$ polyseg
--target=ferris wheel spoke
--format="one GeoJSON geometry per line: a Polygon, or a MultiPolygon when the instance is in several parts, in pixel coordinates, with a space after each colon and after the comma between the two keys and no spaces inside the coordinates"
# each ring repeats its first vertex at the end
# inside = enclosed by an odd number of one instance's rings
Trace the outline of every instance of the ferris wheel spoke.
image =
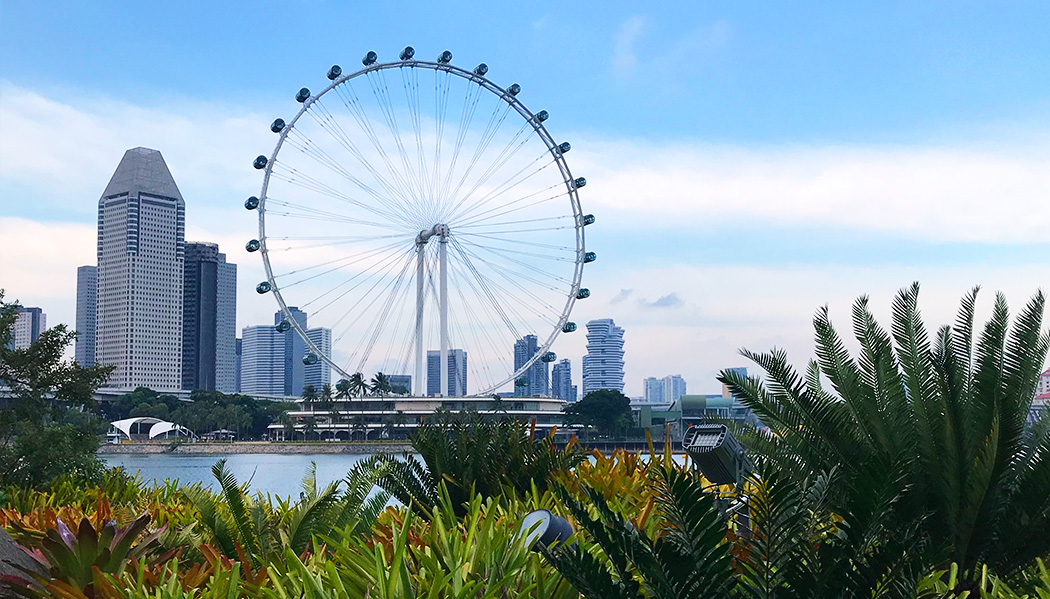
{"type": "Polygon", "coordinates": [[[485,223],[489,219],[496,218],[531,208],[533,208],[541,204],[547,204],[563,196],[568,196],[569,192],[561,192],[530,204],[526,204],[505,210],[502,209],[521,202],[525,198],[519,198],[478,214],[472,219],[460,224],[456,224],[458,228],[469,226],[474,226],[485,223]],[[498,212],[495,210],[503,210],[498,212]]]}
{"type": "MultiPolygon", "coordinates": [[[[456,187],[448,196],[448,200],[458,197],[460,192],[471,173],[490,144],[511,110],[510,105],[502,101],[498,101],[494,107],[480,141],[475,148],[474,152],[456,187]]],[[[451,208],[446,211],[442,205],[441,215],[451,214],[481,185],[488,179],[484,175],[476,182],[470,192],[461,199],[451,208]]]]}
{"type": "Polygon", "coordinates": [[[405,193],[390,182],[371,164],[345,131],[339,122],[319,99],[314,102],[320,115],[316,115],[312,112],[309,113],[321,127],[325,131],[357,161],[379,184],[386,193],[380,194],[369,186],[359,181],[354,182],[379,200],[395,204],[403,211],[409,208],[397,199],[404,197],[405,193]]]}
{"type": "MultiPolygon", "coordinates": [[[[571,284],[571,282],[563,277],[547,272],[531,263],[518,259],[517,256],[525,256],[541,258],[549,258],[549,256],[538,254],[530,254],[514,249],[507,249],[483,245],[466,240],[460,240],[461,243],[498,255],[511,262],[519,265],[532,271],[547,277],[555,281],[567,284],[571,284]]],[[[558,287],[552,290],[562,291],[558,287]]],[[[500,268],[506,268],[505,265],[500,268]]],[[[549,283],[543,283],[549,286],[549,283]]]]}
{"type": "Polygon", "coordinates": [[[461,150],[466,137],[467,131],[475,113],[480,96],[481,88],[468,88],[464,96],[464,102],[459,125],[451,159],[436,197],[436,207],[444,204],[449,196],[451,184],[461,150]]]}
{"type": "Polygon", "coordinates": [[[293,202],[289,202],[270,197],[266,199],[267,205],[272,204],[290,210],[285,212],[275,211],[267,209],[267,214],[290,217],[313,218],[320,220],[326,220],[386,229],[403,230],[403,227],[398,227],[392,224],[363,220],[344,214],[323,210],[293,202]]]}
{"type": "MultiPolygon", "coordinates": [[[[538,168],[524,175],[527,170],[541,160],[544,156],[540,156],[535,160],[522,168],[486,195],[479,199],[469,208],[464,211],[469,213],[470,212],[478,209],[487,203],[503,195],[534,177],[556,162],[550,160],[538,168]]],[[[534,192],[524,197],[529,197],[541,192],[534,192]]],[[[547,189],[555,188],[554,184],[547,189]]]]}
{"type": "MultiPolygon", "coordinates": [[[[464,313],[472,315],[466,319],[471,338],[474,342],[474,347],[483,347],[481,337],[478,333],[478,320],[475,316],[478,312],[472,310],[461,285],[455,285],[455,289],[464,307],[464,313]]],[[[488,357],[498,357],[503,364],[506,369],[505,347],[502,352],[497,343],[486,329],[482,329],[489,349],[488,357]]],[[[496,378],[492,374],[487,361],[476,360],[472,363],[481,362],[486,377],[490,383],[496,383],[496,378]]],[[[465,274],[459,272],[459,268],[453,268],[458,278],[462,276],[466,280],[465,274]]],[[[482,309],[487,308],[482,301],[480,305],[482,309]]],[[[514,370],[511,365],[510,370],[514,370]]]]}
{"type": "MultiPolygon", "coordinates": [[[[344,93],[343,86],[336,86],[337,93],[361,130],[379,155],[384,164],[391,179],[396,182],[399,195],[407,199],[412,197],[410,186],[404,175],[400,173],[393,163],[366,115],[364,108],[352,86],[347,85],[344,93]]],[[[418,214],[420,207],[417,197],[416,211],[418,214]]]]}
{"type": "MultiPolygon", "coordinates": [[[[452,326],[457,332],[456,337],[466,341],[469,333],[469,339],[473,341],[473,347],[486,349],[484,355],[489,359],[477,360],[468,360],[468,364],[473,372],[474,381],[486,381],[485,387],[499,384],[498,379],[493,375],[489,366],[489,362],[493,357],[502,363],[501,368],[513,372],[513,367],[506,359],[507,348],[501,346],[485,331],[485,343],[478,334],[476,323],[476,313],[470,309],[470,305],[462,292],[462,287],[458,285],[454,287],[461,299],[463,308],[462,312],[467,315],[465,319],[467,327],[462,327],[459,317],[459,310],[450,310],[450,319],[452,326]],[[476,365],[481,364],[481,369],[476,365]]],[[[454,268],[450,274],[458,272],[454,268]]]]}
{"type": "MultiPolygon", "coordinates": [[[[524,286],[504,268],[493,268],[494,272],[515,288],[513,292],[505,288],[497,281],[485,276],[469,258],[473,257],[477,262],[493,267],[492,263],[460,246],[458,249],[472,272],[482,283],[486,290],[496,289],[504,302],[495,304],[499,309],[507,308],[513,311],[513,302],[516,301],[526,310],[545,320],[550,317],[537,309],[536,305],[544,307],[560,319],[560,313],[555,308],[524,286]],[[532,299],[526,300],[526,296],[532,299]]],[[[520,314],[516,314],[519,320],[525,321],[520,314]]],[[[519,273],[514,273],[523,278],[527,278],[519,273]]],[[[490,298],[495,296],[488,294],[490,298]]]]}
{"type": "Polygon", "coordinates": [[[485,171],[480,175],[478,179],[467,193],[463,195],[457,203],[449,212],[454,215],[473,195],[505,166],[529,140],[528,136],[522,137],[531,127],[529,123],[525,123],[501,151],[485,171]]]}
{"type": "MultiPolygon", "coordinates": [[[[515,338],[521,338],[514,324],[504,310],[504,305],[497,300],[487,283],[485,278],[481,275],[473,264],[468,256],[459,245],[453,242],[452,247],[459,252],[466,267],[480,287],[480,291],[475,287],[475,291],[487,298],[498,316],[504,323],[515,338]]],[[[474,287],[472,282],[470,287],[474,287]]]]}
{"type": "Polygon", "coordinates": [[[428,179],[428,170],[426,162],[426,156],[423,145],[418,73],[415,69],[401,69],[402,80],[405,91],[406,100],[409,106],[409,113],[413,128],[416,144],[416,156],[418,164],[418,173],[420,181],[420,191],[421,201],[425,203],[428,199],[428,191],[431,187],[431,183],[428,179]]]}
{"type": "Polygon", "coordinates": [[[432,185],[429,196],[431,211],[436,205],[437,198],[436,189],[439,182],[439,176],[441,169],[441,151],[444,133],[445,119],[448,104],[451,75],[445,70],[435,70],[435,139],[434,166],[431,178],[432,185]]]}
{"type": "Polygon", "coordinates": [[[358,243],[388,239],[408,239],[412,236],[403,234],[393,234],[389,235],[357,236],[338,236],[328,237],[328,241],[324,243],[312,243],[301,245],[275,246],[270,242],[277,241],[287,241],[294,238],[285,237],[268,239],[267,249],[270,253],[334,247],[341,247],[358,243]]]}
{"type": "MultiPolygon", "coordinates": [[[[553,231],[575,229],[574,225],[564,225],[566,226],[539,228],[517,229],[498,229],[483,231],[476,231],[458,232],[458,236],[466,236],[475,235],[485,237],[499,235],[534,233],[547,233],[553,231]]],[[[575,251],[575,248],[567,248],[572,251],[575,251]]],[[[492,237],[495,239],[502,239],[499,237],[492,237]]],[[[457,227],[458,230],[463,227],[457,227]]]]}
{"type": "Polygon", "coordinates": [[[325,310],[366,283],[376,273],[377,269],[387,269],[393,264],[397,264],[397,260],[401,255],[395,253],[378,262],[374,263],[363,270],[354,274],[347,278],[337,285],[315,297],[303,305],[304,309],[323,299],[355,281],[359,281],[331,299],[325,304],[313,311],[315,315],[325,310]]]}
{"type": "MultiPolygon", "coordinates": [[[[405,262],[397,277],[390,282],[383,290],[376,294],[372,303],[361,311],[362,316],[368,314],[376,301],[385,298],[382,304],[378,304],[381,308],[377,317],[373,318],[369,326],[371,333],[367,328],[364,337],[369,340],[361,352],[357,370],[362,370],[367,362],[383,329],[387,325],[390,312],[396,304],[401,290],[402,284],[406,279],[406,274],[410,271],[412,264],[411,256],[405,262]]],[[[343,335],[350,330],[357,321],[349,323],[343,335]]],[[[352,354],[347,364],[353,363],[356,357],[352,354]]]]}
{"type": "MultiPolygon", "coordinates": [[[[551,249],[564,252],[569,252],[575,255],[576,249],[572,247],[549,244],[517,239],[513,239],[479,232],[469,232],[462,235],[470,237],[474,237],[499,241],[506,243],[525,245],[545,249],[551,249]]],[[[500,235],[510,233],[506,231],[500,231],[500,235]]],[[[547,231],[550,229],[538,229],[542,231],[547,231]]],[[[553,256],[545,256],[548,257],[558,259],[553,256]]]]}
{"type": "Polygon", "coordinates": [[[418,205],[423,203],[423,187],[409,160],[397,122],[397,118],[390,97],[390,93],[384,75],[367,72],[366,77],[379,104],[387,125],[391,133],[400,156],[406,180],[409,182],[408,189],[418,205]]]}
{"type": "Polygon", "coordinates": [[[270,174],[280,180],[358,207],[380,217],[387,219],[392,222],[397,222],[396,213],[382,210],[375,206],[361,201],[291,167],[280,165],[282,170],[277,170],[277,164],[270,174]]]}
{"type": "MultiPolygon", "coordinates": [[[[342,331],[332,341],[340,340],[350,329],[355,322],[359,321],[362,315],[377,299],[380,294],[373,293],[379,285],[401,266],[403,271],[410,266],[412,251],[399,255],[395,255],[393,260],[386,261],[382,270],[376,270],[370,273],[354,287],[359,287],[374,279],[372,284],[353,305],[348,308],[332,325],[333,332],[338,329],[342,331]],[[360,304],[370,297],[374,298],[346,327],[339,329],[345,319],[355,312],[360,304]]],[[[316,311],[320,312],[323,308],[316,311]]]]}
{"type": "MultiPolygon", "coordinates": [[[[574,215],[563,215],[547,217],[492,223],[457,224],[457,231],[469,227],[488,226],[496,227],[540,222],[545,222],[570,219],[574,219],[574,215]]],[[[571,225],[566,228],[576,228],[571,225]]],[[[550,229],[541,229],[545,231],[550,229]]]]}
{"type": "Polygon", "coordinates": [[[282,288],[289,288],[302,283],[313,280],[328,274],[338,271],[374,257],[378,254],[383,253],[404,245],[398,242],[361,254],[355,254],[335,259],[315,265],[302,268],[278,275],[273,276],[273,280],[301,273],[333,264],[339,264],[339,266],[332,268],[286,284],[282,283],[282,288]]]}

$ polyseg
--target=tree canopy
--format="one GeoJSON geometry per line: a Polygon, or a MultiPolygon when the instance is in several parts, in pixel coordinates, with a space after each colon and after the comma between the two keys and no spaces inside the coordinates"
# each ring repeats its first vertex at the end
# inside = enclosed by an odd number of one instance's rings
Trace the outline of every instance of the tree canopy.
{"type": "Polygon", "coordinates": [[[567,405],[564,409],[567,424],[580,424],[593,427],[603,434],[607,434],[630,427],[632,423],[631,411],[629,398],[619,391],[611,389],[600,389],[587,393],[582,400],[567,405]]]}

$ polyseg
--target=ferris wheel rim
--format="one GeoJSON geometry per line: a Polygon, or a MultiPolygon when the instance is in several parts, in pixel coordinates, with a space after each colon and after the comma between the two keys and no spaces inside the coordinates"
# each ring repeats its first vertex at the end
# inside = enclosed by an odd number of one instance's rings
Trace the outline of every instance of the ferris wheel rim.
{"type": "Polygon", "coordinates": [[[272,169],[288,136],[298,122],[318,99],[343,84],[371,73],[401,68],[415,68],[448,73],[475,84],[505,102],[533,128],[533,132],[547,147],[560,171],[572,209],[576,246],[572,283],[559,319],[548,337],[531,358],[505,378],[465,397],[479,397],[489,395],[508,383],[515,381],[545,356],[567,323],[581,287],[586,250],[584,217],[575,181],[562,152],[541,120],[533,113],[513,94],[481,74],[447,63],[408,59],[367,65],[362,69],[335,77],[325,88],[301,101],[302,105],[291,120],[286,122],[279,132],[278,140],[263,169],[263,181],[258,201],[259,251],[263,261],[267,282],[285,320],[305,344],[306,350],[331,367],[343,379],[349,379],[354,374],[346,370],[327,353],[320,350],[297,320],[293,318],[276,279],[270,259],[266,231],[266,203],[272,169]]]}

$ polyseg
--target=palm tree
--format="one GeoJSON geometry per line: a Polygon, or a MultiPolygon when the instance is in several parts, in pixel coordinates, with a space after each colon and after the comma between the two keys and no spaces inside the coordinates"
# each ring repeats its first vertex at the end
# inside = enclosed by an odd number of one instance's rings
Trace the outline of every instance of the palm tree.
{"type": "Polygon", "coordinates": [[[378,371],[374,377],[373,377],[370,385],[372,392],[375,396],[384,396],[390,392],[391,388],[390,381],[390,377],[378,371]]]}
{"type": "Polygon", "coordinates": [[[305,385],[301,396],[303,403],[304,407],[310,406],[312,411],[312,406],[313,402],[317,399],[317,393],[314,385],[305,385]]]}
{"type": "Polygon", "coordinates": [[[355,415],[351,420],[351,426],[353,430],[358,431],[362,431],[367,439],[367,428],[365,420],[362,415],[355,415]]]}
{"type": "Polygon", "coordinates": [[[1044,295],[1038,292],[1011,325],[1006,299],[997,294],[991,318],[975,341],[973,327],[977,288],[964,297],[954,326],[941,326],[932,342],[918,311],[918,284],[901,290],[893,303],[892,327],[887,331],[874,320],[864,296],[853,307],[853,330],[862,350],[854,359],[832,324],[826,306],[815,315],[817,355],[803,375],[795,371],[782,349],[766,353],[741,352],[766,370],[766,381],[725,370],[719,378],[769,429],[769,433],[747,428],[741,431],[747,448],[799,483],[822,476],[831,478],[830,510],[837,514],[848,513],[859,523],[855,530],[876,533],[911,547],[906,554],[919,572],[956,562],[970,587],[980,577],[982,563],[1002,574],[1012,574],[1050,552],[1050,419],[1044,418],[1029,431],[1025,427],[1037,382],[1050,348],[1050,331],[1043,330],[1044,295]]]}
{"type": "Polygon", "coordinates": [[[368,386],[365,380],[364,376],[361,372],[357,372],[350,376],[349,385],[350,394],[356,397],[361,397],[368,391],[368,386]]]}
{"type": "Polygon", "coordinates": [[[322,386],[322,390],[320,396],[320,400],[325,406],[329,406],[332,402],[333,398],[333,390],[331,384],[326,383],[322,386]]]}
{"type": "Polygon", "coordinates": [[[346,379],[340,379],[335,386],[336,391],[335,398],[339,400],[346,400],[350,398],[352,394],[351,391],[351,382],[346,379]]]}

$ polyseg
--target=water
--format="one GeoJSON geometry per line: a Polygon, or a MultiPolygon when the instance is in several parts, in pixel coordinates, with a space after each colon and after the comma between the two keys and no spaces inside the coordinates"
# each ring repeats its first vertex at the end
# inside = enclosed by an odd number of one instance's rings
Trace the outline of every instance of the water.
{"type": "Polygon", "coordinates": [[[185,485],[199,482],[211,489],[217,489],[218,485],[211,471],[212,466],[220,459],[227,459],[227,469],[232,472],[239,484],[251,480],[250,486],[252,493],[259,491],[273,495],[298,497],[301,490],[301,481],[311,463],[315,461],[318,487],[322,488],[330,482],[343,479],[354,465],[371,456],[366,454],[329,454],[307,455],[249,454],[195,456],[181,456],[166,454],[112,454],[101,456],[110,467],[122,466],[130,473],[138,472],[146,483],[161,483],[166,479],[177,480],[185,485]]]}

